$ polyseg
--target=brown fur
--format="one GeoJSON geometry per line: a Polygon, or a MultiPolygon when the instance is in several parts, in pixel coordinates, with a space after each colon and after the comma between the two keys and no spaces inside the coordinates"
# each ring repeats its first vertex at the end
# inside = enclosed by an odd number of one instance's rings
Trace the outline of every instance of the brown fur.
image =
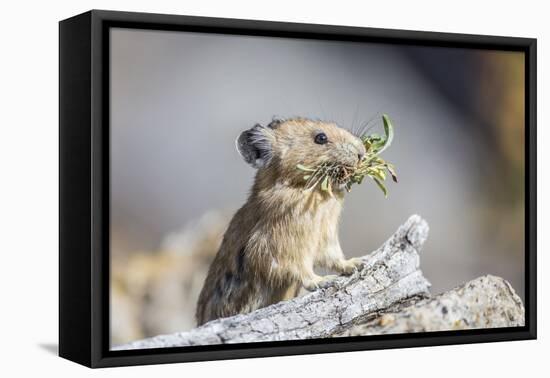
{"type": "Polygon", "coordinates": [[[329,276],[321,277],[314,272],[314,267],[324,267],[340,273],[350,274],[360,263],[359,259],[345,260],[338,239],[338,223],[343,201],[343,190],[336,186],[332,195],[317,188],[309,191],[304,190],[304,173],[295,168],[299,164],[312,167],[324,162],[335,162],[347,166],[356,166],[361,157],[365,153],[364,146],[358,138],[335,124],[305,119],[292,119],[284,121],[277,121],[264,128],[258,125],[242,134],[239,140],[239,149],[246,161],[258,168],[253,187],[247,201],[235,214],[228,227],[219,250],[210,268],[199,298],[196,316],[199,325],[213,319],[244,313],[287,299],[295,297],[302,286],[311,291],[329,281],[329,276]],[[328,136],[328,144],[316,144],[313,139],[321,131],[328,136]]]}

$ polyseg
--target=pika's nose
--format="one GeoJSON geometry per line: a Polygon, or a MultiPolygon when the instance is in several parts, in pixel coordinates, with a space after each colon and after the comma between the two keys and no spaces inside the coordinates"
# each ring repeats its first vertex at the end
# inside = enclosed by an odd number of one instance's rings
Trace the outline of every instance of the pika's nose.
{"type": "Polygon", "coordinates": [[[359,162],[362,161],[363,157],[364,159],[365,154],[361,152],[359,152],[358,155],[358,160],[359,162]]]}

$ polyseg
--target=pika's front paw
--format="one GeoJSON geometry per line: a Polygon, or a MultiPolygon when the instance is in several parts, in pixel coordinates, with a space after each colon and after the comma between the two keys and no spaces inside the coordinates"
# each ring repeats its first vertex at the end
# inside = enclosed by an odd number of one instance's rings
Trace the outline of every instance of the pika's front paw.
{"type": "Polygon", "coordinates": [[[334,275],[328,275],[324,276],[317,276],[303,283],[304,288],[309,291],[314,291],[318,289],[323,289],[334,286],[336,280],[338,276],[334,275]]]}
{"type": "Polygon", "coordinates": [[[341,265],[338,268],[339,273],[346,275],[350,275],[363,268],[365,263],[363,259],[359,258],[350,258],[352,259],[342,261],[341,265]]]}

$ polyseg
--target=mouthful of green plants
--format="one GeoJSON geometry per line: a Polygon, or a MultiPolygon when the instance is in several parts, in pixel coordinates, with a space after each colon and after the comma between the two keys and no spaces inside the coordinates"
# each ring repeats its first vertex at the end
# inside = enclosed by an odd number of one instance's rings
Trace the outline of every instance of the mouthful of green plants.
{"type": "Polygon", "coordinates": [[[358,167],[354,168],[344,167],[338,164],[329,162],[323,163],[316,167],[307,167],[301,164],[297,165],[297,169],[304,172],[305,190],[312,190],[318,186],[323,191],[333,194],[332,189],[334,185],[343,186],[349,193],[353,184],[361,184],[366,176],[372,179],[382,191],[385,197],[387,197],[387,189],[384,183],[387,177],[387,174],[391,175],[394,182],[398,182],[394,165],[383,160],[379,155],[391,145],[394,135],[393,127],[389,118],[385,113],[382,116],[384,131],[384,136],[373,134],[360,136],[366,150],[365,156],[359,163],[358,167]]]}

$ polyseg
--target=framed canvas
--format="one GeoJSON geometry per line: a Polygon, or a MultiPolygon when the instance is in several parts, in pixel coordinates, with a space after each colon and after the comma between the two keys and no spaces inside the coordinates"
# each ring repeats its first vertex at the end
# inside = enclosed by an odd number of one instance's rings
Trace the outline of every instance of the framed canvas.
{"type": "Polygon", "coordinates": [[[531,339],[536,338],[536,39],[195,17],[93,10],[60,22],[59,88],[60,146],[59,355],[89,367],[100,367],[531,339]]]}

